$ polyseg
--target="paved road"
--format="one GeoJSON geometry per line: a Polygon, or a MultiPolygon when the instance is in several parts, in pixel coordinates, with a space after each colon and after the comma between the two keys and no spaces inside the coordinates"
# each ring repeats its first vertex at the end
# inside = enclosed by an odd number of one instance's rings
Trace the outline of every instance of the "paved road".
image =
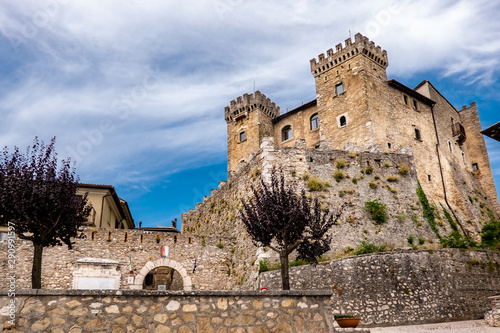
{"type": "Polygon", "coordinates": [[[426,333],[430,332],[437,333],[500,333],[500,327],[491,327],[485,324],[484,320],[474,320],[472,321],[464,321],[433,324],[388,327],[370,328],[371,333],[396,333],[394,332],[403,333],[426,333]]]}

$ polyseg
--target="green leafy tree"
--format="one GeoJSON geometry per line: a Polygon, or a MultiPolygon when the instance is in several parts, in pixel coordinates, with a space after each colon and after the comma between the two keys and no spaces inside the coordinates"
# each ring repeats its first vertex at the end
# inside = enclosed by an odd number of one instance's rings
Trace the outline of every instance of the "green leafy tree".
{"type": "Polygon", "coordinates": [[[285,178],[282,170],[277,171],[274,167],[271,172],[271,180],[269,184],[262,179],[258,187],[252,187],[253,196],[247,201],[243,201],[243,208],[241,212],[241,219],[247,231],[254,242],[270,248],[278,253],[280,257],[282,285],[283,290],[290,290],[289,273],[289,254],[297,248],[299,257],[311,262],[315,262],[317,258],[330,249],[330,237],[326,233],[340,216],[344,206],[339,211],[336,215],[330,214],[329,209],[322,209],[321,204],[318,199],[314,200],[306,197],[304,189],[299,193],[296,188],[295,183],[285,184],[285,178]]]}
{"type": "Polygon", "coordinates": [[[28,148],[24,155],[16,146],[11,154],[6,146],[0,157],[0,225],[13,224],[19,238],[29,240],[33,243],[34,250],[32,272],[32,288],[41,289],[41,279],[43,248],[65,244],[71,249],[72,245],[71,238],[78,237],[78,229],[90,214],[91,206],[87,204],[87,195],[81,196],[77,195],[78,178],[75,174],[75,169],[71,167],[69,160],[63,160],[58,167],[57,155],[55,151],[55,136],[48,146],[35,137],[33,145],[28,148]]]}

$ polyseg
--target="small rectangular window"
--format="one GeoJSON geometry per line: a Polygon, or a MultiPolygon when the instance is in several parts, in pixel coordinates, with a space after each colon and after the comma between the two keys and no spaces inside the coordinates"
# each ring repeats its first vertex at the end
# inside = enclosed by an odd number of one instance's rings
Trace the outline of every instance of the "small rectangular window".
{"type": "Polygon", "coordinates": [[[392,147],[391,143],[388,142],[387,145],[388,149],[391,149],[391,145],[392,147]]]}
{"type": "Polygon", "coordinates": [[[404,95],[403,95],[404,103],[406,105],[408,105],[408,96],[404,95]]]}
{"type": "Polygon", "coordinates": [[[479,170],[478,165],[477,163],[473,163],[472,165],[472,169],[475,171],[479,170]]]}
{"type": "Polygon", "coordinates": [[[343,85],[344,84],[340,83],[335,85],[336,93],[338,95],[342,94],[344,91],[343,85]]]}
{"type": "Polygon", "coordinates": [[[418,110],[418,104],[417,100],[413,99],[413,108],[414,110],[418,110]]]}
{"type": "Polygon", "coordinates": [[[240,132],[239,136],[240,142],[246,141],[246,135],[244,131],[242,132],[240,132]]]}
{"type": "Polygon", "coordinates": [[[421,140],[421,134],[419,129],[416,128],[414,129],[415,133],[415,139],[420,140],[421,140]]]}
{"type": "Polygon", "coordinates": [[[431,175],[428,175],[428,181],[431,181],[431,175]]]}

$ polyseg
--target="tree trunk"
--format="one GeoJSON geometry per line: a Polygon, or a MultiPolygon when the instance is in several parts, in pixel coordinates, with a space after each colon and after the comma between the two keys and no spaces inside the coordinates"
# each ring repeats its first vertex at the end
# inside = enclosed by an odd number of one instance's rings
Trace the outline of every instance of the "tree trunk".
{"type": "Polygon", "coordinates": [[[43,245],[39,243],[33,243],[34,247],[33,263],[32,270],[32,289],[41,289],[41,285],[42,265],[43,245]]]}
{"type": "Polygon", "coordinates": [[[286,249],[279,252],[280,256],[281,270],[282,286],[282,290],[290,290],[289,273],[289,268],[288,255],[286,249]]]}

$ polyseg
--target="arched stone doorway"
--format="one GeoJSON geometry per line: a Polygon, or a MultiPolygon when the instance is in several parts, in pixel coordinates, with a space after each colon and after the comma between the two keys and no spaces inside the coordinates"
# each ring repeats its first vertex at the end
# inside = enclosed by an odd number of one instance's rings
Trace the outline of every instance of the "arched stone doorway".
{"type": "Polygon", "coordinates": [[[137,275],[135,277],[134,282],[133,289],[143,289],[144,280],[149,273],[157,268],[162,267],[166,267],[170,268],[174,270],[179,274],[182,279],[183,286],[183,290],[188,291],[192,291],[192,282],[185,269],[181,264],[173,260],[162,258],[157,260],[147,262],[137,275]]]}

